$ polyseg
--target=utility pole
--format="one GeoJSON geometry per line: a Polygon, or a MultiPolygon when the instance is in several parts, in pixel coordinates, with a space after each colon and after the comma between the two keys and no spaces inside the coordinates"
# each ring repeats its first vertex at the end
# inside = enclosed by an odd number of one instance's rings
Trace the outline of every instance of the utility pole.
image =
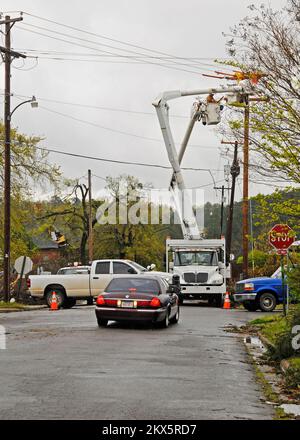
{"type": "Polygon", "coordinates": [[[89,262],[93,261],[93,234],[92,215],[92,186],[91,175],[91,171],[89,168],[88,173],[88,178],[89,198],[89,237],[88,246],[89,262]]]}
{"type": "Polygon", "coordinates": [[[249,238],[248,240],[249,232],[249,167],[249,132],[250,110],[250,101],[259,102],[268,102],[270,98],[266,97],[250,97],[247,95],[244,97],[246,98],[244,110],[244,137],[243,160],[243,195],[242,216],[242,220],[243,226],[242,230],[243,238],[242,236],[243,246],[243,277],[248,279],[248,248],[249,238]]]}
{"type": "Polygon", "coordinates": [[[248,237],[249,233],[248,229],[248,213],[249,209],[248,205],[249,193],[249,113],[250,115],[249,106],[249,100],[247,99],[244,110],[244,135],[243,158],[243,191],[242,214],[242,225],[243,263],[243,279],[248,278],[248,237]]]}
{"type": "Polygon", "coordinates": [[[225,188],[225,187],[223,184],[222,187],[214,187],[214,189],[219,190],[221,190],[221,207],[220,224],[220,237],[221,239],[223,235],[223,231],[224,215],[224,197],[225,189],[228,190],[230,190],[230,188],[225,188]]]}
{"type": "Polygon", "coordinates": [[[0,46],[0,52],[4,53],[5,73],[5,90],[4,113],[4,126],[5,134],[4,157],[4,195],[3,199],[4,203],[4,247],[3,251],[4,263],[3,265],[4,277],[3,289],[4,293],[4,301],[8,302],[10,294],[10,230],[11,228],[10,213],[11,171],[11,156],[10,152],[11,140],[11,126],[10,122],[11,116],[11,65],[12,59],[20,57],[25,58],[27,56],[11,50],[11,29],[16,22],[24,20],[22,17],[11,19],[10,16],[5,16],[5,20],[0,20],[0,25],[5,24],[5,47],[0,46]]]}
{"type": "Polygon", "coordinates": [[[232,164],[230,171],[232,178],[231,190],[229,210],[227,226],[226,233],[226,259],[228,263],[230,261],[231,247],[232,238],[233,216],[234,205],[235,191],[236,179],[240,172],[240,169],[238,161],[238,142],[236,141],[234,142],[222,141],[221,144],[234,144],[235,148],[234,149],[234,156],[232,164]]]}
{"type": "Polygon", "coordinates": [[[224,210],[224,185],[222,185],[221,190],[221,208],[220,225],[220,237],[222,237],[223,233],[223,226],[224,210]]]}

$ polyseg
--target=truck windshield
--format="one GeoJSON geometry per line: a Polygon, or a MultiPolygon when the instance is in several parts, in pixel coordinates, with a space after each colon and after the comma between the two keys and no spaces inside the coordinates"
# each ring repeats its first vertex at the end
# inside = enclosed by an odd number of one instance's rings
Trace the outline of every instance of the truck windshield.
{"type": "Polygon", "coordinates": [[[208,266],[218,266],[218,261],[216,253],[213,251],[185,251],[183,252],[176,252],[175,255],[174,266],[187,266],[191,265],[208,266]]]}
{"type": "Polygon", "coordinates": [[[130,260],[130,264],[139,270],[143,272],[147,272],[147,269],[139,264],[135,262],[131,261],[130,260]]]}

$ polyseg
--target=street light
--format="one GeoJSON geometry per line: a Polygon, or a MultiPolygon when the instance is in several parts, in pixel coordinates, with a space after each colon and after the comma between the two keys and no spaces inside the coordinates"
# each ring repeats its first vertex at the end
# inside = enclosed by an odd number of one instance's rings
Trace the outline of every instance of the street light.
{"type": "Polygon", "coordinates": [[[11,214],[10,204],[11,194],[11,158],[10,154],[11,146],[11,140],[10,123],[12,115],[19,107],[27,103],[31,103],[32,108],[38,107],[38,103],[34,95],[31,99],[20,103],[10,112],[10,94],[6,97],[5,106],[5,115],[4,119],[5,125],[5,149],[4,172],[4,248],[3,281],[4,301],[8,303],[10,292],[10,244],[11,222],[10,216],[11,214]]]}
{"type": "Polygon", "coordinates": [[[21,106],[27,103],[31,103],[31,107],[33,108],[37,108],[38,106],[38,101],[37,101],[35,96],[33,95],[31,99],[24,101],[17,105],[12,111],[9,116],[9,120],[11,120],[11,118],[14,112],[21,106]]]}

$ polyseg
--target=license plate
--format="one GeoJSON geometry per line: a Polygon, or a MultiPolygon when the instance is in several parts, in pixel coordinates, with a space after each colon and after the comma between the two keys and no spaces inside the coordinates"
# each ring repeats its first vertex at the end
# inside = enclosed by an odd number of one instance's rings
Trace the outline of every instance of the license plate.
{"type": "Polygon", "coordinates": [[[121,303],[121,307],[124,308],[133,308],[134,306],[134,302],[132,301],[122,301],[121,303]]]}

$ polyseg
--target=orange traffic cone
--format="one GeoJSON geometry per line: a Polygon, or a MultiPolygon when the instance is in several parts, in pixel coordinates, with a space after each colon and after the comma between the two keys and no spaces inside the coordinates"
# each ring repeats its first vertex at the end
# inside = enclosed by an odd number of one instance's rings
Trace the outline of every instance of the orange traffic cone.
{"type": "Polygon", "coordinates": [[[223,309],[229,309],[231,308],[231,304],[229,296],[229,293],[227,292],[226,291],[225,298],[223,306],[223,309]]]}
{"type": "Polygon", "coordinates": [[[50,310],[58,310],[58,303],[56,294],[53,290],[52,294],[51,305],[50,310]]]}

